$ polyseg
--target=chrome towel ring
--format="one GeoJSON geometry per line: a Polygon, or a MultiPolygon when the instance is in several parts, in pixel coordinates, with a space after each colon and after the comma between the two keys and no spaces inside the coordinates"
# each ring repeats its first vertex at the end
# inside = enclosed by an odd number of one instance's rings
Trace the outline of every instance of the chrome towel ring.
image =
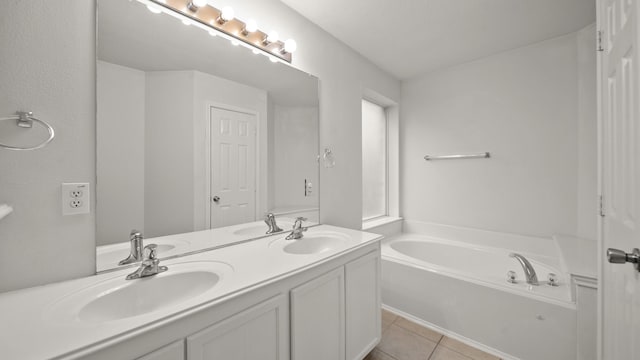
{"type": "Polygon", "coordinates": [[[15,120],[17,125],[18,126],[24,128],[30,128],[33,126],[33,122],[37,122],[47,129],[49,134],[48,138],[43,142],[38,145],[31,147],[21,147],[8,145],[0,143],[0,148],[11,150],[33,150],[42,148],[48,144],[55,136],[55,132],[52,126],[46,122],[42,120],[38,119],[34,117],[32,112],[23,112],[21,111],[16,113],[16,115],[8,117],[0,118],[0,121],[4,121],[15,120]]]}

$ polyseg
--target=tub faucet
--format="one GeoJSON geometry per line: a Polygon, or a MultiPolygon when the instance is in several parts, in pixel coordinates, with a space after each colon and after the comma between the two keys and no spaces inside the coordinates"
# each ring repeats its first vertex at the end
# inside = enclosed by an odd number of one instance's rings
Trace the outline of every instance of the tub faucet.
{"type": "Polygon", "coordinates": [[[292,232],[284,239],[288,240],[297,239],[301,239],[303,236],[303,232],[307,231],[307,227],[302,227],[302,222],[307,220],[306,218],[302,217],[298,217],[295,221],[292,232]]]}
{"type": "Polygon", "coordinates": [[[276,221],[275,216],[273,213],[269,213],[265,216],[264,220],[268,227],[266,234],[270,234],[283,231],[277,224],[276,221]]]}
{"type": "Polygon", "coordinates": [[[168,270],[168,267],[164,266],[159,266],[160,261],[157,257],[156,251],[158,246],[155,244],[150,244],[144,247],[144,253],[148,252],[147,256],[138,269],[131,274],[127,275],[126,280],[131,280],[146,277],[152,276],[157,274],[168,270]]]}
{"type": "Polygon", "coordinates": [[[514,258],[518,260],[523,268],[525,274],[526,282],[532,285],[539,285],[536,273],[533,267],[529,261],[523,256],[519,254],[515,253],[510,253],[509,256],[514,258]]]}
{"type": "Polygon", "coordinates": [[[134,263],[143,260],[143,236],[141,232],[135,229],[130,232],[130,252],[129,256],[125,259],[120,261],[117,265],[124,265],[134,263]]]}

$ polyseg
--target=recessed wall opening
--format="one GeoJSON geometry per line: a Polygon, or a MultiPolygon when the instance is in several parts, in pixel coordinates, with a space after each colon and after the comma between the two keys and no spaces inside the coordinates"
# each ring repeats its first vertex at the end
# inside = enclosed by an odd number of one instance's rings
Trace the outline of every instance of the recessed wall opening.
{"type": "Polygon", "coordinates": [[[375,103],[366,100],[362,100],[362,169],[363,173],[362,180],[362,213],[363,221],[366,221],[386,216],[388,215],[387,196],[387,180],[388,176],[387,151],[387,116],[385,108],[375,103]]]}

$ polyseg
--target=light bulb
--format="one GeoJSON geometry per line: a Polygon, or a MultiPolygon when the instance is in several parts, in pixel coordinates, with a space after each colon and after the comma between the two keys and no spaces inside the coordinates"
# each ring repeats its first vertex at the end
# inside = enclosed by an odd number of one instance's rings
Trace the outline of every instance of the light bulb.
{"type": "Polygon", "coordinates": [[[191,0],[187,5],[187,7],[190,11],[195,12],[201,7],[206,6],[207,4],[207,0],[191,0]]]}
{"type": "Polygon", "coordinates": [[[295,52],[297,48],[297,44],[295,40],[291,39],[289,39],[285,41],[283,50],[287,53],[291,53],[295,52]]]}
{"type": "Polygon", "coordinates": [[[273,43],[278,41],[279,39],[279,34],[275,31],[271,31],[268,35],[266,39],[266,42],[269,43],[273,43]]]}
{"type": "Polygon", "coordinates": [[[234,19],[235,14],[233,8],[226,6],[227,7],[223,7],[220,16],[220,18],[226,22],[226,21],[230,21],[234,19]]]}
{"type": "Polygon", "coordinates": [[[244,29],[243,28],[243,33],[245,36],[256,31],[257,29],[257,24],[255,20],[251,19],[249,19],[246,23],[244,29]]]}

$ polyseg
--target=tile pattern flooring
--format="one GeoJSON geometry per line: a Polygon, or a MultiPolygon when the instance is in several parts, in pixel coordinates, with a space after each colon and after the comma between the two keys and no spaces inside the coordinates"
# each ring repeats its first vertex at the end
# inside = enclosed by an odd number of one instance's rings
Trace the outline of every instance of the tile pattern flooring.
{"type": "Polygon", "coordinates": [[[426,328],[387,311],[382,310],[382,339],[380,343],[364,360],[499,360],[499,358],[426,328]]]}

